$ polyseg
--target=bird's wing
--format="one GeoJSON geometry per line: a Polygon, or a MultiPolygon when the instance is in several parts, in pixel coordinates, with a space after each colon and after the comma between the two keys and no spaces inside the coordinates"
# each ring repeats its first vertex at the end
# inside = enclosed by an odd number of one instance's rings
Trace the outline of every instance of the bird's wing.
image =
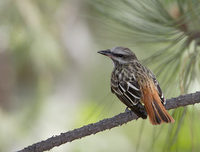
{"type": "Polygon", "coordinates": [[[158,92],[158,94],[160,98],[163,105],[165,105],[166,104],[165,99],[159,84],[154,75],[153,80],[153,81],[155,85],[158,92]]]}
{"type": "Polygon", "coordinates": [[[129,107],[131,107],[135,105],[140,101],[141,93],[140,88],[137,82],[138,81],[127,81],[129,82],[123,81],[114,81],[114,79],[112,79],[111,82],[111,89],[112,93],[115,93],[120,100],[126,105],[129,107]]]}
{"type": "Polygon", "coordinates": [[[157,80],[155,75],[154,75],[152,71],[147,68],[146,68],[149,73],[150,74],[152,79],[153,79],[154,84],[156,87],[156,89],[160,98],[163,105],[167,104],[166,103],[166,101],[163,94],[159,84],[157,80]]]}
{"type": "Polygon", "coordinates": [[[136,79],[132,79],[128,81],[127,82],[127,78],[126,81],[121,79],[121,80],[115,78],[117,77],[113,76],[111,79],[111,89],[112,93],[114,93],[121,101],[122,102],[133,111],[137,115],[142,118],[145,119],[147,118],[147,115],[144,107],[140,102],[141,94],[140,87],[137,81],[134,80],[136,79]]]}
{"type": "Polygon", "coordinates": [[[147,114],[145,109],[143,105],[142,105],[140,101],[141,95],[140,87],[139,86],[137,82],[138,81],[128,81],[130,82],[121,81],[119,84],[119,89],[121,93],[121,95],[117,95],[120,100],[125,104],[138,116],[144,118],[142,119],[146,119],[147,118],[147,114]]]}
{"type": "Polygon", "coordinates": [[[131,106],[138,104],[138,101],[139,103],[141,97],[141,93],[139,85],[137,82],[138,81],[132,81],[124,82],[126,81],[122,81],[120,82],[119,83],[119,89],[124,97],[129,101],[131,106]]]}

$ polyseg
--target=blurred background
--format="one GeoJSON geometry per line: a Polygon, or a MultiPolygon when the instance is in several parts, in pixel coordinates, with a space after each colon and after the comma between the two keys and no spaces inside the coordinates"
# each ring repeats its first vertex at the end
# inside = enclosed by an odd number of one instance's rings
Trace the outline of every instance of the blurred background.
{"type": "MultiPolygon", "coordinates": [[[[89,123],[96,122],[104,118],[111,117],[124,111],[126,107],[110,92],[110,76],[113,66],[109,59],[97,54],[97,51],[118,46],[126,46],[135,52],[144,65],[148,66],[157,76],[166,98],[175,97],[179,95],[194,92],[200,90],[200,48],[200,5],[199,0],[126,0],[109,1],[105,0],[61,0],[57,1],[31,0],[0,0],[0,7],[0,121],[0,152],[15,151],[37,142],[89,123]]],[[[152,126],[148,121],[139,119],[117,128],[84,138],[52,149],[53,152],[96,152],[113,151],[118,152],[170,151],[193,152],[200,151],[200,116],[200,109],[198,105],[169,111],[176,120],[175,124],[156,126],[152,126]]]]}

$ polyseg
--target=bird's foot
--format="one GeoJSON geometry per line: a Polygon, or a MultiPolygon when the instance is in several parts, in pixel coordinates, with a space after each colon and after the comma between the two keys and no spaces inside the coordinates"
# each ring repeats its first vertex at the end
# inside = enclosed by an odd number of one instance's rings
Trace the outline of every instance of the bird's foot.
{"type": "Polygon", "coordinates": [[[125,112],[130,112],[131,110],[127,107],[126,106],[125,112]]]}

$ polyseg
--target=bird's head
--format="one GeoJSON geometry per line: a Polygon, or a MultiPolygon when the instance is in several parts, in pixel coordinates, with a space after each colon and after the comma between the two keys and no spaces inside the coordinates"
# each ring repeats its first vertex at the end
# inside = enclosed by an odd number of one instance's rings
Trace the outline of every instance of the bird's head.
{"type": "Polygon", "coordinates": [[[135,60],[137,60],[137,57],[136,56],[130,49],[122,47],[113,47],[115,48],[99,51],[97,52],[101,54],[102,54],[111,58],[116,66],[116,64],[120,64],[119,65],[127,64],[135,60]]]}

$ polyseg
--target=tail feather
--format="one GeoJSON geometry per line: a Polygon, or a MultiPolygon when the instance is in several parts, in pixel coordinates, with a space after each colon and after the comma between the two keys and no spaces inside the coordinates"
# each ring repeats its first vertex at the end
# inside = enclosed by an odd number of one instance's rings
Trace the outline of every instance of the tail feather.
{"type": "Polygon", "coordinates": [[[145,108],[149,116],[150,121],[153,125],[157,125],[163,123],[173,123],[174,121],[174,120],[169,114],[161,102],[161,100],[156,90],[152,90],[148,88],[145,88],[143,94],[143,102],[145,106],[145,108]]]}

